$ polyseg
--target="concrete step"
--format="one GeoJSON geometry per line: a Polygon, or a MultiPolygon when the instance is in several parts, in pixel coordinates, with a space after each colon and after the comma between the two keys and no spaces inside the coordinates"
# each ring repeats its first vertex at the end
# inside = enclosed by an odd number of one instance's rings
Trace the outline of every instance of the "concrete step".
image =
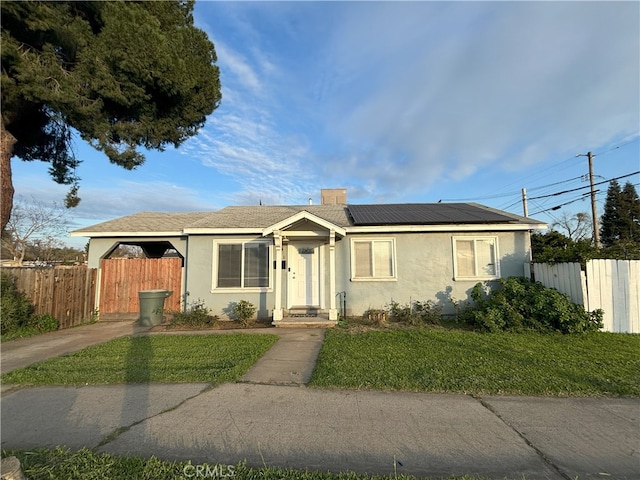
{"type": "Polygon", "coordinates": [[[316,317],[286,317],[282,320],[278,321],[273,321],[272,325],[282,328],[330,328],[336,326],[337,322],[332,320],[328,320],[328,318],[316,317]]]}

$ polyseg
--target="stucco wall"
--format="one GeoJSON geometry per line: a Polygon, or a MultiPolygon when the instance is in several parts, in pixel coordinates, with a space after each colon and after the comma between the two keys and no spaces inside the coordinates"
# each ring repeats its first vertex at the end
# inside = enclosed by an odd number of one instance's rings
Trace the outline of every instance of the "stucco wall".
{"type": "MultiPolygon", "coordinates": [[[[445,313],[453,313],[453,305],[446,299],[450,296],[458,300],[466,300],[470,290],[479,280],[454,280],[452,237],[497,237],[501,277],[523,276],[524,263],[529,261],[529,232],[509,232],[400,234],[396,234],[396,255],[397,281],[351,281],[351,242],[349,236],[336,241],[336,293],[344,291],[347,296],[347,314],[360,315],[369,308],[383,308],[392,300],[403,303],[413,300],[432,300],[443,306],[445,313]]],[[[204,300],[206,305],[218,316],[225,318],[231,304],[242,299],[250,301],[258,308],[260,317],[271,316],[275,304],[273,288],[276,275],[272,275],[271,287],[265,292],[238,291],[228,292],[213,291],[214,236],[204,235],[189,237],[186,270],[188,301],[204,300]]],[[[323,286],[325,308],[329,308],[329,254],[328,245],[323,245],[323,266],[325,270],[323,286]]],[[[285,270],[282,275],[282,307],[287,308],[287,275],[285,270]]],[[[388,238],[395,235],[382,234],[378,235],[363,235],[356,238],[388,238]]],[[[255,240],[256,236],[248,237],[231,237],[238,240],[255,240]]],[[[271,246],[272,260],[276,257],[271,246]]],[[[216,237],[220,239],[230,239],[230,237],[216,237]]]]}
{"type": "MultiPolygon", "coordinates": [[[[206,306],[212,310],[212,314],[217,315],[222,318],[228,318],[229,309],[233,303],[242,300],[246,300],[254,304],[258,310],[257,314],[261,318],[271,316],[274,307],[273,292],[273,285],[265,292],[236,291],[226,292],[213,290],[214,239],[246,241],[258,239],[254,236],[236,237],[217,237],[206,235],[200,236],[191,236],[189,240],[186,268],[186,292],[188,292],[187,303],[203,300],[206,306]]],[[[271,284],[275,283],[273,274],[271,284]]],[[[271,247],[273,257],[273,247],[271,247]]]]}
{"type": "Polygon", "coordinates": [[[186,258],[187,250],[187,237],[133,237],[105,238],[97,237],[90,239],[90,245],[88,255],[88,268],[99,268],[101,259],[109,252],[115,248],[120,243],[124,243],[150,242],[167,241],[171,243],[178,253],[186,258]]]}
{"type": "MultiPolygon", "coordinates": [[[[498,250],[501,277],[524,275],[524,263],[529,261],[529,232],[483,232],[478,234],[468,233],[454,233],[404,234],[396,235],[396,249],[397,281],[350,281],[350,252],[348,240],[340,243],[340,277],[343,283],[337,289],[347,292],[347,311],[349,315],[359,315],[371,308],[383,308],[392,300],[401,303],[407,303],[413,300],[432,300],[441,305],[444,313],[453,313],[453,305],[446,299],[450,296],[458,300],[468,300],[469,290],[480,280],[454,280],[452,236],[486,237],[490,236],[498,238],[498,250]]],[[[355,237],[358,238],[390,237],[390,235],[368,236],[355,237]]]]}

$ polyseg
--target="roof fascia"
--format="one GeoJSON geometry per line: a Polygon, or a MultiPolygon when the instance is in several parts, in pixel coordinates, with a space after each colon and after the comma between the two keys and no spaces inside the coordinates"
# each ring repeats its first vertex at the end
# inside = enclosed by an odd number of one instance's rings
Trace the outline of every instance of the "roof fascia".
{"type": "Polygon", "coordinates": [[[534,224],[471,224],[449,225],[398,225],[386,226],[382,225],[378,226],[352,226],[345,229],[347,233],[404,233],[437,232],[463,232],[496,231],[526,231],[536,229],[544,229],[548,227],[545,223],[536,223],[534,224]]]}
{"type": "Polygon", "coordinates": [[[205,227],[201,228],[185,228],[184,231],[185,234],[210,234],[223,235],[246,234],[261,234],[263,229],[254,227],[244,228],[231,228],[227,227],[223,228],[208,228],[205,227]]]}
{"type": "Polygon", "coordinates": [[[181,231],[152,232],[126,232],[122,231],[102,232],[80,231],[73,231],[68,233],[70,237],[89,237],[93,238],[104,237],[171,237],[182,236],[185,234],[181,231]]]}
{"type": "Polygon", "coordinates": [[[289,217],[262,230],[263,236],[267,236],[272,234],[276,231],[281,230],[303,219],[306,219],[328,230],[332,230],[337,234],[341,236],[345,236],[346,232],[345,228],[341,227],[319,217],[305,210],[303,210],[289,217]]]}

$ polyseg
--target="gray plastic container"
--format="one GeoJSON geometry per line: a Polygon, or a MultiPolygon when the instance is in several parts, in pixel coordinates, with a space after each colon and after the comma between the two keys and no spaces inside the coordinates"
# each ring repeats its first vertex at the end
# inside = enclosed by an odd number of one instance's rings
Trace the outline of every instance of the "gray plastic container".
{"type": "Polygon", "coordinates": [[[139,292],[140,314],[139,323],[144,326],[150,326],[161,325],[163,318],[164,300],[172,294],[172,291],[159,289],[157,290],[147,290],[139,292]]]}

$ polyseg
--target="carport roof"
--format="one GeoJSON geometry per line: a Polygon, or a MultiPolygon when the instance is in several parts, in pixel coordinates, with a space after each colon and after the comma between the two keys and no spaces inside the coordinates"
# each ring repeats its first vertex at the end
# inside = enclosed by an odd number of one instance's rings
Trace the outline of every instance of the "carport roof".
{"type": "Polygon", "coordinates": [[[210,213],[203,212],[195,213],[174,213],[152,212],[140,212],[135,214],[119,218],[94,225],[75,230],[70,233],[74,236],[91,236],[94,234],[104,234],[106,233],[115,235],[120,234],[145,233],[157,234],[161,233],[173,235],[182,235],[185,225],[191,224],[201,219],[210,213]]]}

